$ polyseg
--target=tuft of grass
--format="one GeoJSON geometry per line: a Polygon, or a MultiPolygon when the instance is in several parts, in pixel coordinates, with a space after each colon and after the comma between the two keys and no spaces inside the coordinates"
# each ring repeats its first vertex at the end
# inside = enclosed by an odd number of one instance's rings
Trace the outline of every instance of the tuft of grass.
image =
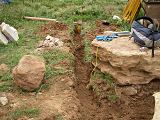
{"type": "Polygon", "coordinates": [[[98,70],[97,69],[91,79],[95,81],[97,80],[101,80],[105,82],[103,83],[107,83],[105,84],[110,86],[109,90],[104,92],[103,90],[102,92],[102,88],[98,87],[100,86],[96,84],[96,82],[92,85],[93,91],[95,91],[97,96],[101,97],[102,96],[103,96],[102,99],[103,97],[108,99],[108,100],[112,102],[116,102],[117,101],[119,97],[116,95],[115,88],[116,86],[114,82],[114,78],[112,77],[113,76],[107,73],[102,73],[102,72],[98,70]]]}
{"type": "Polygon", "coordinates": [[[55,118],[55,120],[64,120],[62,115],[57,115],[55,118]]]}
{"type": "Polygon", "coordinates": [[[13,86],[12,82],[8,81],[10,82],[5,82],[0,84],[0,92],[8,92],[13,90],[13,86]]]}
{"type": "MultiPolygon", "coordinates": [[[[61,62],[61,61],[68,60],[69,60],[70,64],[72,63],[74,58],[72,54],[67,53],[54,49],[56,50],[53,50],[48,52],[44,52],[42,55],[46,61],[46,70],[45,79],[48,79],[52,77],[56,77],[56,76],[64,74],[68,71],[71,71],[68,69],[66,69],[62,67],[62,68],[57,69],[53,67],[55,65],[61,62]]],[[[70,69],[72,69],[71,67],[70,69]]]]}
{"type": "Polygon", "coordinates": [[[119,98],[116,94],[110,94],[112,95],[108,95],[108,100],[112,102],[116,102],[119,98]]]}
{"type": "Polygon", "coordinates": [[[84,61],[87,62],[91,62],[92,60],[91,47],[91,41],[87,40],[84,40],[84,46],[85,46],[84,50],[85,54],[84,61]]]}
{"type": "Polygon", "coordinates": [[[40,114],[40,110],[37,108],[20,108],[16,109],[16,110],[11,112],[8,114],[8,118],[11,120],[15,120],[22,117],[34,118],[38,116],[40,114]]]}
{"type": "Polygon", "coordinates": [[[12,77],[11,72],[9,72],[7,73],[2,76],[0,76],[0,81],[4,82],[5,81],[11,81],[12,79],[12,77]]]}
{"type": "Polygon", "coordinates": [[[112,77],[113,76],[108,73],[102,73],[102,72],[98,70],[97,69],[92,77],[93,81],[94,80],[100,79],[104,81],[111,86],[114,86],[114,78],[112,77]]]}

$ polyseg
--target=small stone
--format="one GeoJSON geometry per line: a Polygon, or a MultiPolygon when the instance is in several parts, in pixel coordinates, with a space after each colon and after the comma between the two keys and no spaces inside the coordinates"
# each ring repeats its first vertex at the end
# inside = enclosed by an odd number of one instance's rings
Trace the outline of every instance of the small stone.
{"type": "Polygon", "coordinates": [[[0,64],[0,76],[1,76],[9,71],[8,66],[5,64],[0,64]]]}
{"type": "Polygon", "coordinates": [[[53,47],[55,45],[54,42],[50,42],[49,45],[49,47],[53,47]]]}
{"type": "Polygon", "coordinates": [[[107,86],[103,87],[103,90],[106,91],[110,89],[110,87],[106,85],[107,86]]]}
{"type": "Polygon", "coordinates": [[[123,94],[130,96],[136,95],[138,92],[134,87],[129,87],[125,88],[125,86],[122,91],[123,94]]]}
{"type": "Polygon", "coordinates": [[[46,39],[43,43],[43,44],[45,47],[49,47],[49,43],[46,39]]]}
{"type": "Polygon", "coordinates": [[[74,82],[71,80],[66,83],[70,86],[68,87],[74,87],[74,82]]]}
{"type": "Polygon", "coordinates": [[[54,38],[53,37],[49,35],[47,35],[46,40],[50,40],[54,38]]]}
{"type": "Polygon", "coordinates": [[[103,81],[99,79],[95,81],[97,82],[95,83],[99,84],[103,83],[103,81]]]}
{"type": "Polygon", "coordinates": [[[8,104],[8,100],[7,97],[3,96],[4,97],[0,97],[0,103],[4,106],[8,104]]]}

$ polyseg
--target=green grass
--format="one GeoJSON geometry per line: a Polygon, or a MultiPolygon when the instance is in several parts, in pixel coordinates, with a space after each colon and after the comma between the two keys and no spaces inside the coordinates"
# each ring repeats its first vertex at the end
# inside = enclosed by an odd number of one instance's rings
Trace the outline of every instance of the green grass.
{"type": "Polygon", "coordinates": [[[16,110],[9,113],[8,115],[8,119],[11,120],[17,120],[19,118],[24,117],[33,118],[37,117],[40,113],[40,110],[37,108],[24,108],[26,107],[22,108],[24,107],[17,109],[16,110]]]}
{"type": "Polygon", "coordinates": [[[13,90],[13,85],[12,81],[7,81],[9,82],[4,82],[0,84],[0,92],[8,92],[13,90]]]}
{"type": "Polygon", "coordinates": [[[91,62],[92,60],[91,47],[91,41],[87,40],[85,40],[84,43],[85,48],[84,49],[85,54],[84,61],[87,62],[91,62]]]}
{"type": "MultiPolygon", "coordinates": [[[[106,98],[110,101],[112,102],[116,102],[119,98],[116,94],[115,89],[116,85],[114,81],[114,78],[112,77],[113,76],[107,73],[103,73],[98,70],[97,69],[93,75],[92,74],[92,79],[91,80],[97,81],[95,80],[100,80],[104,81],[105,84],[110,86],[110,87],[109,91],[108,91],[102,94],[105,94],[106,98]]],[[[101,96],[102,92],[101,94],[102,91],[100,87],[99,89],[99,85],[95,84],[96,82],[92,85],[93,89],[93,92],[94,90],[97,96],[101,96]]]]}
{"type": "Polygon", "coordinates": [[[109,84],[110,86],[114,86],[115,82],[114,84],[114,78],[112,77],[113,76],[107,73],[102,73],[102,72],[98,70],[97,69],[93,75],[92,74],[92,79],[95,80],[100,79],[106,82],[106,84],[109,84]]]}
{"type": "Polygon", "coordinates": [[[116,102],[119,98],[115,93],[113,94],[108,95],[108,100],[112,102],[116,102]]]}
{"type": "Polygon", "coordinates": [[[64,120],[62,115],[57,115],[55,118],[55,120],[64,120]]]}
{"type": "MultiPolygon", "coordinates": [[[[130,29],[125,22],[121,22],[113,21],[112,18],[113,15],[117,15],[121,16],[123,7],[125,3],[123,0],[14,0],[10,5],[6,5],[0,6],[0,22],[5,22],[16,28],[18,31],[20,38],[17,43],[14,42],[7,45],[0,44],[0,64],[3,63],[7,64],[9,66],[10,70],[8,73],[0,77],[0,82],[6,82],[5,86],[9,86],[2,89],[0,91],[7,91],[11,89],[8,83],[12,81],[11,73],[13,68],[17,65],[20,59],[23,55],[30,54],[35,54],[35,50],[39,40],[43,40],[45,36],[42,37],[36,34],[39,30],[40,26],[47,22],[33,21],[24,19],[24,16],[30,16],[50,18],[56,19],[67,24],[71,27],[74,21],[78,20],[82,20],[84,22],[83,29],[85,34],[89,29],[93,29],[95,24],[95,20],[99,19],[103,20],[107,20],[109,22],[117,24],[121,26],[123,30],[130,29]]],[[[47,70],[45,78],[46,79],[66,73],[66,68],[56,69],[52,68],[49,64],[55,64],[63,60],[73,58],[69,55],[68,57],[65,53],[54,51],[53,52],[49,52],[39,55],[44,57],[46,61],[46,68],[47,70]]],[[[87,62],[90,62],[92,58],[91,53],[90,42],[86,40],[84,44],[85,44],[85,58],[83,59],[87,62]]]]}
{"type": "Polygon", "coordinates": [[[52,77],[52,76],[57,77],[55,76],[61,75],[65,73],[69,73],[67,72],[71,71],[72,68],[70,68],[66,69],[62,67],[58,68],[58,69],[53,67],[53,65],[55,65],[65,60],[69,60],[70,64],[70,67],[74,59],[73,55],[69,53],[66,53],[62,51],[56,50],[54,50],[49,52],[44,52],[42,55],[46,61],[46,72],[45,79],[48,79],[52,77]]]}

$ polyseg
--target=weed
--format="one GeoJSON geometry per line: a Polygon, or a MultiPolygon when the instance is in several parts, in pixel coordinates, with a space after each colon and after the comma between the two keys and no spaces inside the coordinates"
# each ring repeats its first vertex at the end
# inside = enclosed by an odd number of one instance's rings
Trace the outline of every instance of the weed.
{"type": "Polygon", "coordinates": [[[12,82],[9,81],[9,82],[0,83],[0,92],[8,92],[13,90],[13,86],[12,82]]]}
{"type": "Polygon", "coordinates": [[[110,94],[112,95],[108,95],[108,101],[109,99],[112,103],[113,102],[117,101],[119,97],[115,94],[110,94]]]}
{"type": "Polygon", "coordinates": [[[5,82],[3,81],[8,81],[12,80],[12,76],[10,72],[7,73],[2,76],[0,76],[0,81],[5,82]]]}
{"type": "Polygon", "coordinates": [[[63,116],[61,115],[57,115],[55,118],[55,120],[63,120],[63,116]]]}
{"type": "Polygon", "coordinates": [[[11,112],[8,114],[8,118],[11,120],[16,120],[17,119],[26,116],[24,117],[32,118],[37,117],[40,113],[39,109],[37,108],[20,108],[16,109],[16,110],[11,112]]]}
{"type": "Polygon", "coordinates": [[[111,86],[114,86],[114,80],[112,76],[113,75],[111,75],[107,73],[102,73],[102,72],[98,70],[97,69],[92,77],[93,81],[94,80],[100,79],[104,81],[111,86]]]}
{"type": "Polygon", "coordinates": [[[70,70],[67,70],[64,68],[63,67],[58,69],[54,68],[53,66],[61,62],[61,61],[68,60],[69,60],[70,63],[72,63],[73,59],[73,55],[68,53],[63,52],[58,50],[54,50],[52,51],[43,53],[42,55],[46,61],[46,72],[45,79],[48,79],[52,77],[52,76],[57,77],[55,76],[61,75],[65,73],[67,73],[65,72],[70,70]]]}
{"type": "Polygon", "coordinates": [[[84,43],[85,49],[84,47],[85,57],[84,58],[85,62],[91,62],[92,60],[91,47],[91,42],[87,40],[85,40],[84,43]]]}

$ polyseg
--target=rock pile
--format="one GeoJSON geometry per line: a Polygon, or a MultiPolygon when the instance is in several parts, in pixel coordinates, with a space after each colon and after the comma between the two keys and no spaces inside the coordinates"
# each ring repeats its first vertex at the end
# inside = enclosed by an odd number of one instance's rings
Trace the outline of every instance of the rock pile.
{"type": "MultiPolygon", "coordinates": [[[[160,55],[160,49],[156,49],[155,52],[155,56],[153,59],[151,56],[151,50],[147,49],[149,50],[142,52],[140,51],[140,47],[138,46],[131,40],[127,37],[121,37],[113,40],[109,42],[93,40],[92,43],[92,47],[93,55],[98,57],[97,67],[103,72],[106,72],[111,74],[118,82],[118,83],[123,85],[132,84],[144,84],[148,83],[154,79],[160,78],[160,59],[159,61],[160,55]]],[[[96,65],[96,63],[94,60],[93,64],[96,65]]]]}
{"type": "Polygon", "coordinates": [[[45,65],[44,61],[40,58],[36,56],[30,55],[25,55],[19,62],[17,66],[13,69],[13,77],[16,84],[18,86],[25,90],[30,91],[32,91],[38,88],[40,85],[44,77],[45,73],[45,65]]]}
{"type": "Polygon", "coordinates": [[[37,49],[38,51],[42,50],[46,48],[49,49],[62,47],[63,46],[63,42],[58,38],[55,38],[49,35],[45,38],[45,40],[40,42],[40,44],[39,44],[37,49]]]}

